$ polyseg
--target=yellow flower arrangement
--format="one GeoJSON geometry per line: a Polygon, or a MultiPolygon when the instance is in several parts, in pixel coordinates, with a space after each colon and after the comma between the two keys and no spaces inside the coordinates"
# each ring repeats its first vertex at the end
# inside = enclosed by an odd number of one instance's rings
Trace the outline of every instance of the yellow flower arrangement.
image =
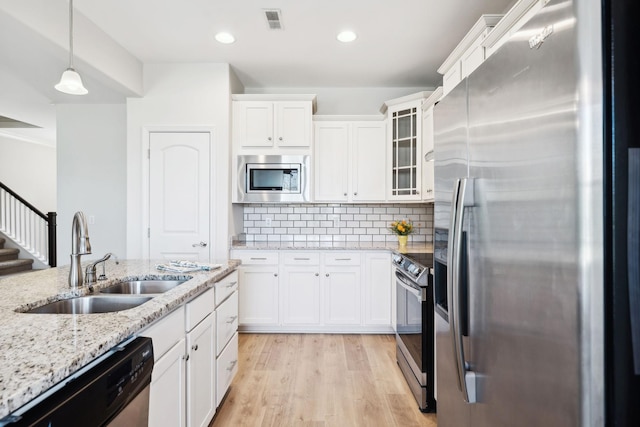
{"type": "Polygon", "coordinates": [[[410,234],[414,231],[413,226],[411,222],[406,220],[399,221],[393,221],[390,225],[389,230],[393,233],[400,236],[405,236],[410,234]]]}

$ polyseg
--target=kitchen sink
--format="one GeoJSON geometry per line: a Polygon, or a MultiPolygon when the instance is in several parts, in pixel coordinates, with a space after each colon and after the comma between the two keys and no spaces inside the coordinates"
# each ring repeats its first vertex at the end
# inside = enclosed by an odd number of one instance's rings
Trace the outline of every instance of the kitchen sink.
{"type": "Polygon", "coordinates": [[[86,314],[116,312],[126,310],[136,307],[152,299],[152,297],[130,296],[82,296],[53,302],[27,311],[25,313],[48,314],[86,314]]]}
{"type": "Polygon", "coordinates": [[[132,280],[130,281],[125,281],[117,283],[99,291],[102,293],[113,294],[157,294],[166,292],[185,282],[187,280],[132,280]]]}

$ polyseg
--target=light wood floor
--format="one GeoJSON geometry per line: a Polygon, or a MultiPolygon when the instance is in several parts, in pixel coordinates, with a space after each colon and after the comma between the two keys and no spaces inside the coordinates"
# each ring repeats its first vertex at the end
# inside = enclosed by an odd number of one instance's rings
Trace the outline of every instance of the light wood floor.
{"type": "Polygon", "coordinates": [[[395,337],[390,335],[256,334],[239,334],[239,371],[226,398],[209,427],[264,426],[347,427],[351,426],[386,427],[436,426],[436,415],[421,413],[397,365],[395,355],[395,337]]]}

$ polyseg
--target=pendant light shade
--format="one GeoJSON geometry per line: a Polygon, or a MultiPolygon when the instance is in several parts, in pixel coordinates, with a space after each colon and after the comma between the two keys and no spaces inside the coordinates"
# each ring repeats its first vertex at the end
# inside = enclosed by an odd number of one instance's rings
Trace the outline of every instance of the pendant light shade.
{"type": "Polygon", "coordinates": [[[84,95],[88,93],[88,90],[84,86],[80,75],[72,68],[69,68],[63,72],[61,79],[59,83],[55,85],[55,89],[61,92],[74,95],[84,95]]]}
{"type": "Polygon", "coordinates": [[[69,66],[63,73],[60,81],[55,87],[55,89],[66,94],[77,95],[84,95],[88,93],[88,91],[84,86],[81,78],[78,72],[74,69],[73,62],[73,0],[69,0],[69,66]]]}

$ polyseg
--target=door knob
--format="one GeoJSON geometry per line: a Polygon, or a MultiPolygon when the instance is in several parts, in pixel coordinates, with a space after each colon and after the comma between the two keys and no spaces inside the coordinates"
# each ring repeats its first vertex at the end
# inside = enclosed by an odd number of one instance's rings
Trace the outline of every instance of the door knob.
{"type": "Polygon", "coordinates": [[[202,247],[206,247],[207,245],[207,243],[202,241],[201,242],[192,244],[192,247],[198,247],[198,246],[202,247]]]}

